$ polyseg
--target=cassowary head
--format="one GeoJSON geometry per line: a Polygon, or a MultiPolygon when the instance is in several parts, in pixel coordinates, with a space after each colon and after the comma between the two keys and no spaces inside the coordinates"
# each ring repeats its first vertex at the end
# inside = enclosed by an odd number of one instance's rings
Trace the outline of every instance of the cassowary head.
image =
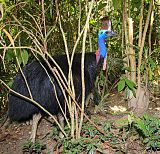
{"type": "Polygon", "coordinates": [[[115,36],[116,36],[116,33],[111,30],[100,30],[98,34],[98,51],[96,53],[96,59],[98,64],[100,58],[103,58],[105,60],[104,62],[104,64],[106,60],[107,54],[107,48],[105,43],[105,39],[115,36]]]}
{"type": "Polygon", "coordinates": [[[101,39],[99,40],[105,41],[105,39],[115,36],[116,36],[116,33],[111,30],[100,30],[98,34],[98,40],[101,39]]]}

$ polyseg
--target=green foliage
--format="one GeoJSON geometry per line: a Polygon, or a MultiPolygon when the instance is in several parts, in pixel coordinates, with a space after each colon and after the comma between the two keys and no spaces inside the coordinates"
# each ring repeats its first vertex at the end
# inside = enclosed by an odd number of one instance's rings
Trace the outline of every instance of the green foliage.
{"type": "MultiPolygon", "coordinates": [[[[12,85],[12,81],[14,80],[12,80],[15,74],[15,70],[14,72],[15,68],[14,66],[11,62],[7,61],[3,62],[5,63],[0,63],[0,77],[10,88],[12,85]]],[[[5,88],[5,86],[4,88],[0,82],[0,112],[6,111],[6,107],[8,103],[8,98],[7,100],[8,95],[8,91],[5,88]]]]}
{"type": "Polygon", "coordinates": [[[97,145],[98,139],[92,140],[94,139],[88,138],[83,137],[77,140],[64,140],[63,143],[64,147],[63,152],[65,154],[77,154],[83,151],[86,151],[88,153],[95,152],[95,147],[97,147],[97,145]]]}
{"type": "Polygon", "coordinates": [[[103,2],[103,1],[100,1],[100,2],[97,9],[99,10],[97,11],[103,10],[101,9],[105,9],[103,8],[108,4],[103,2]]]}
{"type": "MultiPolygon", "coordinates": [[[[107,121],[103,123],[101,128],[105,133],[105,135],[100,133],[98,130],[89,123],[84,124],[82,129],[81,138],[77,139],[66,138],[58,140],[58,147],[59,149],[63,148],[62,153],[67,154],[75,154],[84,153],[88,153],[92,154],[97,152],[97,148],[98,149],[103,153],[103,143],[107,142],[109,143],[111,147],[113,147],[115,151],[121,151],[117,146],[119,143],[117,136],[113,133],[115,132],[111,132],[112,123],[107,121]]],[[[99,123],[100,125],[100,121],[98,121],[99,123]]]]}
{"type": "Polygon", "coordinates": [[[16,57],[18,60],[20,65],[23,64],[23,65],[27,64],[29,57],[27,50],[17,50],[16,52],[16,56],[15,53],[12,51],[14,50],[8,50],[6,54],[5,60],[8,61],[12,61],[16,64],[17,64],[16,57]]]}
{"type": "Polygon", "coordinates": [[[97,144],[100,140],[99,138],[95,138],[95,136],[100,135],[99,131],[94,127],[89,124],[91,123],[86,123],[88,124],[83,125],[82,136],[80,139],[69,139],[71,138],[62,139],[62,142],[61,140],[59,146],[63,145],[64,146],[63,151],[63,153],[68,154],[77,154],[81,152],[86,151],[88,153],[95,153],[95,149],[100,146],[97,144]]]}
{"type": "Polygon", "coordinates": [[[21,53],[21,58],[23,65],[26,65],[28,61],[29,57],[27,50],[23,50],[21,53]]]}
{"type": "Polygon", "coordinates": [[[96,85],[98,90],[99,96],[95,93],[94,94],[96,99],[97,96],[98,100],[100,98],[102,100],[106,98],[108,94],[110,89],[114,87],[112,86],[118,81],[120,77],[124,72],[122,68],[123,68],[123,61],[119,58],[114,58],[113,59],[112,54],[108,54],[107,64],[107,68],[106,71],[102,70],[100,72],[98,78],[97,76],[96,85]]]}
{"type": "Polygon", "coordinates": [[[143,61],[140,69],[142,74],[143,74],[144,79],[146,80],[147,77],[145,76],[147,75],[150,82],[154,81],[155,80],[157,76],[155,75],[155,71],[157,70],[160,65],[159,61],[160,55],[159,57],[160,52],[156,50],[159,50],[157,49],[154,50],[155,53],[154,54],[156,55],[147,57],[148,51],[148,49],[146,48],[144,49],[145,53],[144,52],[145,56],[146,59],[143,61]]]}
{"type": "MultiPolygon", "coordinates": [[[[157,151],[155,150],[160,150],[160,120],[154,117],[149,116],[148,114],[144,114],[143,118],[136,117],[133,113],[129,113],[128,118],[122,118],[114,119],[112,123],[112,121],[103,121],[103,122],[99,119],[96,123],[101,129],[106,134],[101,134],[98,130],[89,123],[84,123],[82,128],[81,137],[78,139],[72,139],[69,137],[61,139],[58,136],[58,129],[54,127],[51,137],[55,140],[57,141],[57,148],[61,150],[62,153],[67,154],[92,153],[97,153],[97,149],[103,153],[106,153],[104,145],[107,144],[107,147],[113,151],[113,152],[118,153],[122,152],[125,153],[129,150],[126,146],[130,140],[137,143],[141,145],[141,147],[143,143],[145,149],[150,151],[152,150],[157,151]]],[[[45,149],[45,146],[39,143],[37,143],[33,144],[29,139],[24,145],[23,147],[23,151],[25,152],[34,153],[32,152],[38,153],[42,152],[43,149],[45,149]]],[[[68,129],[67,127],[64,129],[68,129]]]]}
{"type": "Polygon", "coordinates": [[[105,77],[106,79],[104,72],[105,71],[100,71],[98,83],[99,83],[99,86],[104,86],[105,82],[105,77]]]}
{"type": "Polygon", "coordinates": [[[118,92],[122,91],[125,87],[126,85],[126,83],[124,79],[121,79],[118,83],[118,92]]]}
{"type": "MultiPolygon", "coordinates": [[[[97,144],[100,140],[100,138],[95,138],[95,136],[100,135],[99,131],[96,130],[95,127],[91,126],[90,123],[88,123],[84,125],[83,126],[82,134],[83,132],[82,138],[74,140],[76,139],[67,138],[59,139],[58,135],[58,131],[55,130],[55,128],[52,135],[52,139],[53,138],[57,140],[59,144],[58,145],[59,149],[62,145],[63,149],[63,153],[66,154],[78,154],[85,151],[87,153],[95,153],[97,147],[99,147],[99,145],[97,144]]],[[[69,128],[65,127],[65,131],[66,130],[69,128]]]]}
{"type": "Polygon", "coordinates": [[[125,96],[126,94],[125,98],[128,98],[128,90],[131,90],[132,91],[134,96],[136,97],[135,88],[136,90],[136,84],[132,81],[125,77],[121,77],[120,80],[117,85],[118,85],[118,92],[121,92],[122,90],[126,90],[125,96]]]}
{"type": "MultiPolygon", "coordinates": [[[[108,54],[107,67],[107,72],[109,80],[111,83],[112,85],[114,82],[118,82],[116,81],[122,76],[120,75],[124,74],[123,66],[123,62],[122,58],[119,57],[122,55],[116,54],[118,55],[114,55],[114,53],[110,53],[112,54],[108,54]],[[114,57],[115,56],[117,57],[114,57]]],[[[116,46],[116,44],[112,44],[112,46],[116,46]]],[[[110,52],[115,52],[113,51],[118,49],[116,49],[112,49],[114,50],[110,52]]]]}
{"type": "Polygon", "coordinates": [[[109,143],[109,147],[114,150],[112,151],[119,152],[127,152],[127,150],[125,146],[126,145],[128,140],[132,139],[135,143],[140,141],[144,146],[146,150],[152,150],[157,151],[155,150],[160,150],[160,120],[157,118],[147,115],[149,114],[144,114],[143,118],[136,117],[133,113],[129,113],[128,118],[122,118],[118,119],[113,122],[105,121],[103,122],[97,121],[97,125],[101,126],[101,130],[105,131],[105,135],[100,133],[98,130],[89,123],[83,124],[82,134],[81,138],[77,140],[68,138],[62,139],[59,142],[58,148],[63,147],[63,153],[76,154],[83,152],[88,153],[96,153],[98,148],[103,154],[103,143],[109,143]]]}
{"type": "Polygon", "coordinates": [[[27,140],[23,145],[23,152],[26,153],[27,152],[31,154],[32,153],[41,154],[42,150],[44,150],[46,147],[42,144],[37,142],[35,143],[31,142],[31,140],[27,140]]]}
{"type": "Polygon", "coordinates": [[[0,0],[0,3],[5,4],[7,2],[9,2],[9,0],[0,0]]]}
{"type": "Polygon", "coordinates": [[[54,139],[58,139],[60,137],[58,136],[59,134],[57,127],[53,127],[52,131],[51,131],[50,135],[53,139],[54,136],[54,139]]]}
{"type": "MultiPolygon", "coordinates": [[[[42,16],[42,4],[33,0],[21,1],[23,0],[16,1],[0,0],[0,3],[6,4],[5,5],[3,20],[1,20],[1,24],[11,35],[14,39],[15,46],[28,46],[37,49],[37,47],[34,43],[35,40],[22,30],[22,27],[13,19],[13,15],[16,16],[17,20],[22,24],[31,36],[34,36],[39,42],[42,49],[44,40],[47,42],[47,50],[52,54],[61,54],[65,51],[63,38],[59,27],[55,5],[55,1],[44,1],[45,11],[45,17],[47,33],[46,38],[44,35],[44,28],[42,16]],[[41,31],[40,33],[37,24],[39,25],[41,31]],[[34,19],[29,15],[29,14],[33,15],[34,19]]],[[[104,86],[108,84],[112,86],[119,77],[121,79],[118,83],[118,91],[126,90],[126,95],[128,95],[128,91],[131,90],[135,96],[134,91],[136,87],[135,83],[124,77],[120,77],[122,73],[123,63],[124,65],[123,56],[128,56],[122,54],[123,47],[122,44],[122,7],[124,7],[121,0],[112,0],[114,9],[112,9],[102,12],[101,11],[105,8],[108,1],[97,1],[94,7],[92,19],[90,21],[90,33],[93,51],[97,50],[97,32],[99,29],[99,22],[101,14],[108,15],[112,22],[112,29],[116,31],[118,35],[117,39],[107,40],[108,50],[107,68],[108,80],[106,83],[106,74],[102,71],[99,78],[100,95],[104,86]]],[[[115,136],[111,129],[112,125],[106,122],[102,128],[106,133],[108,135],[102,135],[94,128],[87,124],[83,129],[82,138],[76,142],[66,138],[63,142],[65,146],[63,150],[67,153],[78,153],[85,149],[89,153],[94,153],[98,143],[107,141],[116,147],[113,147],[118,151],[117,145],[120,141],[122,146],[123,144],[121,136],[115,136]]],[[[58,1],[59,10],[62,22],[62,27],[66,36],[69,52],[71,52],[79,34],[77,29],[80,15],[79,8],[80,8],[79,1],[58,1]]],[[[134,124],[135,127],[139,134],[140,138],[147,147],[147,148],[158,149],[159,147],[158,135],[159,131],[159,121],[145,116],[137,119],[131,116],[128,118],[129,128],[134,124]]],[[[154,71],[159,64],[160,54],[160,50],[158,41],[160,40],[160,19],[158,7],[155,5],[155,13],[152,36],[152,53],[144,60],[141,69],[143,75],[146,68],[145,66],[147,63],[148,69],[149,80],[154,80],[155,76],[154,71]]],[[[16,57],[12,49],[6,51],[5,63],[6,71],[3,67],[1,62],[0,65],[0,73],[1,79],[11,86],[12,84],[12,79],[17,69],[16,58],[17,56],[19,63],[25,65],[32,57],[28,50],[20,49],[16,49],[16,57]]],[[[130,2],[129,10],[134,23],[134,45],[137,46],[138,38],[141,1],[135,0],[130,2]]],[[[86,1],[80,1],[81,6],[80,29],[84,26],[86,17],[86,1]]],[[[41,144],[33,145],[30,141],[24,147],[29,151],[41,151],[41,144]]],[[[0,95],[0,107],[1,109],[4,100],[7,101],[7,93],[0,87],[3,91],[0,95]]],[[[144,20],[148,12],[148,6],[149,0],[146,0],[144,7],[144,20]]],[[[11,44],[8,39],[1,31],[1,35],[4,39],[7,46],[11,44]]],[[[86,41],[86,51],[90,51],[90,47],[89,36],[86,41]]],[[[144,54],[147,55],[148,51],[148,42],[146,40],[144,54]]],[[[53,129],[53,135],[58,141],[58,131],[53,129]]],[[[82,40],[81,39],[76,51],[81,51],[82,40]]],[[[135,48],[137,59],[139,49],[135,48]]],[[[106,88],[104,93],[105,95],[108,89],[106,88]]],[[[124,122],[118,121],[121,125],[124,122]]],[[[130,71],[129,66],[126,70],[130,71]]],[[[0,52],[0,56],[4,53],[0,52]]],[[[160,2],[157,0],[156,4],[160,2]]],[[[126,123],[125,119],[124,123],[126,123]]]]}
{"type": "Polygon", "coordinates": [[[120,0],[112,0],[113,4],[113,7],[117,10],[121,9],[121,5],[122,1],[120,0]]]}
{"type": "Polygon", "coordinates": [[[152,81],[154,80],[154,72],[157,67],[157,65],[156,61],[154,61],[150,56],[148,59],[148,72],[149,80],[152,81]]]}
{"type": "Polygon", "coordinates": [[[132,112],[129,116],[128,114],[128,126],[123,126],[123,127],[128,135],[132,135],[135,137],[133,137],[135,141],[137,140],[141,141],[144,146],[146,150],[151,150],[155,151],[160,150],[160,119],[149,115],[146,113],[140,118],[141,117],[136,117],[132,112]]]}
{"type": "Polygon", "coordinates": [[[134,125],[135,127],[138,131],[140,137],[142,137],[142,142],[146,145],[146,149],[159,150],[160,148],[160,119],[158,119],[154,117],[149,116],[148,114],[144,114],[143,118],[139,118],[135,119],[135,123],[134,125]]]}

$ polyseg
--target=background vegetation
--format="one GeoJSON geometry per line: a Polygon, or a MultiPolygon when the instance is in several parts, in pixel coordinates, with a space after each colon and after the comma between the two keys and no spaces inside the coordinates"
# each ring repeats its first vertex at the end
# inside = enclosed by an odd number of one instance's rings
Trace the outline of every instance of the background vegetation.
{"type": "MultiPolygon", "coordinates": [[[[105,99],[117,86],[118,88],[118,92],[125,91],[125,100],[131,100],[137,93],[142,95],[143,91],[148,91],[144,95],[146,99],[140,100],[135,100],[143,103],[139,106],[146,109],[142,111],[137,110],[137,106],[135,105],[135,101],[128,101],[128,106],[139,114],[143,113],[148,109],[148,104],[145,104],[149,98],[149,94],[153,95],[159,98],[160,92],[160,1],[156,0],[106,0],[108,1],[100,0],[98,1],[93,1],[93,7],[89,22],[88,30],[85,47],[85,52],[95,51],[98,49],[97,42],[97,34],[100,28],[100,19],[104,16],[108,15],[112,22],[112,29],[117,32],[118,36],[107,42],[108,49],[107,70],[106,72],[102,71],[97,79],[96,85],[98,89],[98,93],[95,93],[98,102],[105,99]],[[128,21],[132,18],[132,22],[128,21]],[[142,43],[144,38],[144,45],[142,43]]],[[[86,19],[92,2],[88,0],[44,0],[0,0],[0,10],[1,14],[0,19],[0,34],[1,38],[0,47],[0,79],[6,83],[10,88],[14,78],[19,69],[19,65],[23,66],[28,63],[34,61],[35,57],[42,58],[37,51],[44,54],[48,52],[50,55],[62,54],[66,54],[66,44],[69,53],[72,53],[75,44],[86,22],[86,19]],[[13,40],[12,40],[8,37],[11,36],[13,40]],[[65,36],[66,42],[63,40],[65,36]],[[18,59],[19,64],[16,63],[18,59]],[[16,55],[14,52],[16,49],[16,55]]],[[[154,123],[157,129],[153,131],[152,126],[149,122],[152,118],[145,116],[141,119],[131,120],[126,121],[130,123],[130,125],[123,128],[127,133],[133,128],[138,131],[135,133],[143,132],[137,137],[142,139],[148,149],[156,150],[160,148],[159,139],[153,137],[154,135],[160,133],[160,122],[154,123]],[[148,122],[149,128],[142,127],[148,122]],[[152,130],[153,132],[148,134],[147,130],[152,130]],[[152,143],[153,141],[156,145],[152,143]]],[[[0,82],[0,114],[5,113],[7,110],[8,92],[0,82]]],[[[77,150],[87,149],[92,152],[97,144],[93,143],[91,144],[82,144],[86,146],[77,150]]],[[[75,144],[71,143],[69,148],[69,141],[64,140],[65,150],[74,149],[75,144]]],[[[76,48],[76,52],[82,52],[83,38],[81,38],[76,48]]],[[[104,139],[100,139],[105,143],[113,137],[112,133],[104,139]]],[[[116,141],[114,139],[114,143],[121,145],[124,140],[123,136],[120,140],[116,141]]],[[[95,130],[91,130],[89,135],[92,139],[92,132],[96,137],[95,130]]],[[[76,146],[86,142],[86,140],[82,141],[78,141],[76,146]]],[[[125,147],[123,150],[119,145],[119,151],[126,151],[125,147]]],[[[110,124],[106,130],[106,131],[110,131],[110,124]]]]}

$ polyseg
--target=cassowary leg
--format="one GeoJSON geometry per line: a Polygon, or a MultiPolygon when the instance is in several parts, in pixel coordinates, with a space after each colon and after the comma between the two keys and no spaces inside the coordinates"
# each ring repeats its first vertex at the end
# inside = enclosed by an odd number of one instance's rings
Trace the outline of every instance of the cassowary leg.
{"type": "MultiPolygon", "coordinates": [[[[57,114],[58,121],[63,130],[64,130],[64,116],[63,115],[59,113],[58,116],[57,114]]],[[[59,134],[60,139],[61,138],[65,137],[64,136],[64,135],[61,131],[59,134]]]]}
{"type": "Polygon", "coordinates": [[[42,116],[39,112],[39,114],[34,114],[33,116],[33,120],[32,127],[31,134],[30,138],[33,143],[35,143],[36,134],[39,120],[40,120],[42,116]]]}

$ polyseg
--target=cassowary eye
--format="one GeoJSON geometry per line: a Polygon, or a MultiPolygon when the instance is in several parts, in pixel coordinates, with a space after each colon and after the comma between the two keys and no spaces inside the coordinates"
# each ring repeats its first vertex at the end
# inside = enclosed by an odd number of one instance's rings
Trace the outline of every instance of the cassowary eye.
{"type": "Polygon", "coordinates": [[[108,30],[106,33],[107,34],[109,34],[108,30]]]}

